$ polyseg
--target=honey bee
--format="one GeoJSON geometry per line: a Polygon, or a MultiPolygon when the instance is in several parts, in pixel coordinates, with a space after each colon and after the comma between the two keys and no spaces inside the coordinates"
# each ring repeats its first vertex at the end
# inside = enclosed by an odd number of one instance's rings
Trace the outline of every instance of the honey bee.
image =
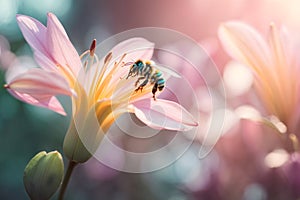
{"type": "Polygon", "coordinates": [[[143,87],[144,87],[149,83],[153,85],[152,92],[154,101],[155,99],[156,101],[156,96],[155,95],[157,91],[162,91],[165,86],[165,79],[164,79],[162,71],[166,72],[171,75],[176,77],[180,77],[180,75],[164,66],[160,65],[156,65],[154,61],[148,60],[138,60],[135,62],[131,62],[124,64],[127,65],[131,65],[130,69],[126,78],[127,79],[131,77],[138,77],[137,81],[135,83],[135,87],[137,87],[135,90],[136,92],[140,90],[142,91],[143,87]],[[140,81],[144,81],[140,84],[139,83],[140,81]]]}

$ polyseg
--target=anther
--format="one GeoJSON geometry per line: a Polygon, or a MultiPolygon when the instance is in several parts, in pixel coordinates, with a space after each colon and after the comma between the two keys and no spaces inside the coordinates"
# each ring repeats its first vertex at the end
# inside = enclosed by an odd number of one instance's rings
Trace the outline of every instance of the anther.
{"type": "Polygon", "coordinates": [[[96,40],[95,38],[92,42],[91,46],[90,47],[90,56],[94,56],[96,45],[96,40]]]}
{"type": "Polygon", "coordinates": [[[9,88],[9,85],[5,84],[3,87],[7,89],[9,88]]]}
{"type": "Polygon", "coordinates": [[[106,63],[111,60],[112,56],[112,52],[109,52],[105,58],[104,63],[106,63]]]}

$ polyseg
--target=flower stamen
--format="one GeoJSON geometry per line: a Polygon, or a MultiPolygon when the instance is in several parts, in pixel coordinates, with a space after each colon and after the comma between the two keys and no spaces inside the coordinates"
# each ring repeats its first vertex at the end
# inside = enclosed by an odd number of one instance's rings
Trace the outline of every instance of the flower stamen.
{"type": "Polygon", "coordinates": [[[107,62],[111,60],[111,52],[106,58],[107,61],[101,71],[101,75],[98,80],[96,87],[96,96],[95,94],[96,99],[100,99],[101,95],[106,96],[106,95],[110,96],[110,94],[112,94],[115,88],[116,87],[111,87],[109,84],[114,81],[111,80],[115,71],[116,71],[122,62],[126,54],[122,54],[124,55],[120,58],[119,62],[115,62],[113,67],[105,77],[103,81],[102,80],[104,76],[104,74],[108,66],[109,62],[107,62]],[[103,84],[106,83],[108,84],[103,84]]]}
{"type": "Polygon", "coordinates": [[[75,85],[76,79],[72,71],[70,71],[70,67],[66,64],[67,67],[64,67],[59,64],[56,65],[63,75],[64,75],[71,85],[69,86],[73,87],[75,85]]]}
{"type": "Polygon", "coordinates": [[[93,57],[95,52],[96,44],[96,40],[95,38],[92,42],[92,43],[90,47],[90,56],[93,57]]]}
{"type": "Polygon", "coordinates": [[[90,53],[90,50],[87,50],[84,52],[79,56],[82,61],[83,57],[90,53]]]}
{"type": "Polygon", "coordinates": [[[101,71],[100,69],[100,74],[97,81],[95,91],[98,91],[98,87],[103,83],[102,80],[105,72],[112,57],[112,52],[111,52],[105,57],[104,61],[104,65],[102,69],[101,71]]]}

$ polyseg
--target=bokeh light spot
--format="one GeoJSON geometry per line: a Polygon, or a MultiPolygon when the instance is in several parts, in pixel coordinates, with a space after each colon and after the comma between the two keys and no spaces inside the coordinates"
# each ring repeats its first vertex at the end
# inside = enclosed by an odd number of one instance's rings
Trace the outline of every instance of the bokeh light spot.
{"type": "Polygon", "coordinates": [[[289,155],[285,150],[281,149],[277,149],[269,153],[265,158],[265,163],[267,167],[272,168],[276,168],[281,166],[289,159],[289,155]]]}
{"type": "Polygon", "coordinates": [[[267,199],[267,195],[266,192],[261,185],[254,183],[249,185],[248,185],[245,190],[243,199],[246,200],[263,200],[267,199]]]}
{"type": "Polygon", "coordinates": [[[232,61],[227,64],[225,68],[224,75],[224,81],[228,90],[228,91],[231,95],[236,96],[240,95],[248,91],[250,88],[253,82],[253,77],[251,71],[245,66],[239,63],[232,61]]]}

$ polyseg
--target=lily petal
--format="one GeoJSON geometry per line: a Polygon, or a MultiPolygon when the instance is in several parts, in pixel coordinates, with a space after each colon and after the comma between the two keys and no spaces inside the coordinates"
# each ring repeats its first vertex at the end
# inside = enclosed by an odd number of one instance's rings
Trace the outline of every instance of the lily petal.
{"type": "Polygon", "coordinates": [[[17,15],[17,21],[23,35],[25,39],[28,43],[35,51],[39,51],[44,54],[49,56],[49,54],[48,54],[45,42],[46,40],[46,27],[38,21],[35,19],[28,16],[21,15],[17,15]]]}
{"type": "Polygon", "coordinates": [[[60,73],[57,66],[54,62],[53,60],[52,60],[46,55],[38,51],[36,51],[35,53],[34,51],[34,56],[35,60],[39,66],[42,66],[40,67],[46,70],[54,71],[60,73]]]}
{"type": "Polygon", "coordinates": [[[69,40],[65,31],[62,26],[58,20],[51,12],[48,16],[48,28],[35,19],[28,16],[22,15],[17,15],[17,21],[22,32],[25,38],[29,45],[33,48],[35,57],[39,65],[44,69],[54,71],[58,71],[57,66],[66,67],[74,73],[78,71],[81,63],[78,54],[69,40]],[[53,34],[53,30],[57,30],[56,34],[53,34]],[[62,44],[58,44],[59,40],[63,42],[62,44]],[[48,44],[50,40],[50,45],[48,44]],[[63,48],[59,48],[62,46],[63,48]],[[73,59],[69,58],[72,57],[73,59]]]}
{"type": "Polygon", "coordinates": [[[48,14],[47,29],[47,44],[49,51],[49,52],[55,61],[62,67],[66,67],[71,71],[72,71],[74,76],[76,77],[81,67],[81,61],[77,52],[72,44],[69,39],[65,31],[64,30],[62,25],[54,14],[50,13],[48,14]]]}
{"type": "Polygon", "coordinates": [[[66,115],[64,109],[56,97],[52,96],[42,95],[39,96],[37,95],[34,97],[28,94],[23,93],[23,94],[18,92],[11,89],[7,89],[10,93],[12,95],[16,98],[26,103],[36,106],[46,108],[53,111],[58,113],[62,115],[66,115]]]}
{"type": "Polygon", "coordinates": [[[264,74],[263,68],[264,69],[271,65],[270,64],[271,55],[267,44],[259,33],[251,27],[243,23],[239,22],[228,22],[220,26],[218,34],[224,48],[228,54],[237,60],[241,62],[247,66],[252,67],[259,75],[264,74]]]}
{"type": "Polygon", "coordinates": [[[175,102],[170,101],[161,99],[154,100],[151,98],[143,99],[135,102],[129,107],[129,111],[134,113],[138,118],[148,126],[157,129],[164,129],[181,131],[185,131],[190,129],[193,127],[198,126],[198,124],[187,110],[180,105],[175,102]]]}
{"type": "Polygon", "coordinates": [[[124,60],[125,62],[129,62],[133,60],[140,59],[147,59],[145,60],[151,59],[152,55],[153,55],[154,43],[151,42],[143,38],[135,37],[137,38],[132,38],[124,41],[116,45],[111,51],[112,53],[113,51],[113,57],[115,57],[115,56],[119,57],[126,53],[127,54],[124,60]]]}
{"type": "Polygon", "coordinates": [[[73,92],[64,78],[56,73],[48,71],[45,71],[41,69],[37,68],[34,68],[30,69],[26,72],[17,76],[10,81],[6,86],[6,87],[19,93],[33,95],[41,95],[54,96],[60,94],[66,95],[70,95],[71,96],[73,92]]]}

